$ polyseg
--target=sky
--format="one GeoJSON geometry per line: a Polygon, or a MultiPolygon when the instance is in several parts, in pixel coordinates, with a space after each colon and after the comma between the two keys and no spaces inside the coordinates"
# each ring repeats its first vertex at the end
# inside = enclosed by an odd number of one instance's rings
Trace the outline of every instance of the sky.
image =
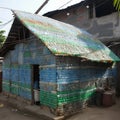
{"type": "MultiPolygon", "coordinates": [[[[7,36],[11,27],[13,20],[14,19],[13,16],[12,11],[11,13],[10,9],[17,10],[19,10],[33,13],[42,5],[45,0],[0,0],[0,21],[3,23],[0,23],[0,30],[5,30],[6,32],[5,31],[5,36],[7,36]]],[[[39,13],[39,15],[44,15],[42,14],[46,13],[50,11],[57,10],[58,10],[61,6],[66,5],[60,9],[63,9],[67,7],[80,2],[81,1],[83,0],[49,0],[49,1],[39,13]],[[67,4],[65,3],[70,2],[67,4]]]]}

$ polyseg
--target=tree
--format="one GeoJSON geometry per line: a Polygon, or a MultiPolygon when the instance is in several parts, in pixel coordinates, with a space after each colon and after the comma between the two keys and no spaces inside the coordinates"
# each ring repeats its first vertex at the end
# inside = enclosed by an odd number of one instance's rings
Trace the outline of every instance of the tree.
{"type": "MultiPolygon", "coordinates": [[[[4,35],[5,31],[4,30],[0,30],[0,47],[1,47],[5,39],[5,36],[4,35]]],[[[0,22],[1,24],[1,20],[0,22]]]]}
{"type": "Polygon", "coordinates": [[[120,0],[113,0],[113,4],[115,8],[119,11],[120,11],[120,0]]]}
{"type": "Polygon", "coordinates": [[[5,36],[3,35],[5,31],[3,30],[1,30],[0,33],[0,47],[1,47],[5,39],[5,36]]]}

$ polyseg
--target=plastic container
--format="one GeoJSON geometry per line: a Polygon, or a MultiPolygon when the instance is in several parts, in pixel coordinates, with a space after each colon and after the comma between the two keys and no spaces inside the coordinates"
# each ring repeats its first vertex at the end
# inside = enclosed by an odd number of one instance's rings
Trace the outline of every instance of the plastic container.
{"type": "Polygon", "coordinates": [[[34,100],[35,102],[39,102],[40,101],[39,98],[39,90],[34,89],[34,100]]]}

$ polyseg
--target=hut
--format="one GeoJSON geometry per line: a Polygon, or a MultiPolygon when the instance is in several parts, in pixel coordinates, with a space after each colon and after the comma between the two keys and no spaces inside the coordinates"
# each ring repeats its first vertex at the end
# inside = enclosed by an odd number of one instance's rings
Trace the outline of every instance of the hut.
{"type": "Polygon", "coordinates": [[[30,101],[35,102],[39,101],[41,106],[42,105],[49,107],[54,113],[59,114],[69,114],[73,112],[76,112],[85,107],[86,101],[90,99],[98,86],[103,86],[106,81],[113,81],[114,77],[111,71],[116,69],[112,69],[113,63],[120,60],[112,51],[107,48],[104,44],[97,40],[91,35],[85,31],[68,24],[54,20],[50,18],[37,15],[25,12],[19,11],[13,11],[15,18],[12,26],[8,36],[3,46],[0,51],[0,55],[4,57],[3,66],[3,81],[2,83],[3,87],[3,91],[14,95],[19,96],[30,101]]]}

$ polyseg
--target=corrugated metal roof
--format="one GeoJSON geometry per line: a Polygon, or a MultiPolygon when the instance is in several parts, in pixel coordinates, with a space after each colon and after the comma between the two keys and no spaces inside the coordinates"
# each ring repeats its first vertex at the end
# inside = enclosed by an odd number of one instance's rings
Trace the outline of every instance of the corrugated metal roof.
{"type": "Polygon", "coordinates": [[[120,59],[108,48],[102,43],[99,41],[95,39],[88,33],[71,25],[63,23],[53,19],[42,16],[41,16],[34,14],[18,11],[14,11],[14,12],[17,17],[22,23],[25,26],[44,43],[54,55],[63,56],[75,56],[87,59],[94,61],[105,61],[103,62],[110,61],[119,61],[120,59]]]}

